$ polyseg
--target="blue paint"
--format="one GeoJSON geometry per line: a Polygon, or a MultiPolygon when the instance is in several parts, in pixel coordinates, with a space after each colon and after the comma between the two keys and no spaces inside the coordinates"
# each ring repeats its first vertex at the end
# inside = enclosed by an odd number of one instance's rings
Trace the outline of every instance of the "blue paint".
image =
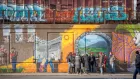
{"type": "Polygon", "coordinates": [[[24,14],[25,10],[24,12],[24,6],[20,5],[17,5],[16,8],[16,19],[14,20],[19,21],[22,19],[23,19],[25,12],[24,14]]]}
{"type": "MultiPolygon", "coordinates": [[[[31,16],[30,20],[33,21],[47,21],[43,19],[42,20],[44,13],[43,14],[44,8],[37,4],[31,5],[33,4],[26,5],[26,3],[24,7],[24,5],[17,5],[13,3],[8,3],[7,5],[5,4],[0,4],[0,12],[2,12],[2,10],[6,10],[4,12],[4,18],[8,19],[12,21],[20,21],[21,19],[21,18],[26,21],[28,21],[28,15],[29,17],[28,13],[28,9],[30,12],[30,18],[31,16]],[[38,13],[36,14],[38,15],[34,16],[34,12],[38,13]]],[[[3,18],[2,13],[0,13],[0,18],[3,18]]]]}
{"type": "MultiPolygon", "coordinates": [[[[5,10],[6,10],[7,7],[7,5],[5,4],[0,4],[0,18],[3,18],[3,16],[2,11],[5,10]]],[[[7,12],[7,11],[4,12],[4,18],[6,18],[7,18],[7,14],[6,16],[7,12]]]]}
{"type": "Polygon", "coordinates": [[[15,17],[17,16],[15,16],[16,10],[16,5],[14,4],[8,3],[7,8],[7,15],[9,20],[14,21],[15,21],[15,17]]]}
{"type": "Polygon", "coordinates": [[[103,22],[105,20],[126,20],[128,16],[124,11],[123,13],[124,9],[123,7],[115,6],[110,6],[110,8],[102,8],[102,13],[101,10],[99,7],[93,8],[85,7],[87,8],[82,8],[80,7],[75,10],[75,14],[73,18],[74,23],[75,22],[78,22],[78,11],[80,11],[80,22],[88,22],[86,23],[90,22],[94,23],[92,22],[98,22],[96,23],[101,22],[103,22]],[[103,11],[106,11],[104,10],[108,10],[108,13],[105,13],[105,15],[103,15],[103,11]]]}
{"type": "MultiPolygon", "coordinates": [[[[29,12],[30,16],[31,17],[33,17],[33,6],[31,5],[25,5],[25,18],[28,22],[28,16],[29,18],[28,11],[31,11],[29,12]]],[[[31,21],[32,19],[30,17],[30,19],[31,21]]]]}
{"type": "MultiPolygon", "coordinates": [[[[45,8],[43,8],[39,5],[38,4],[34,4],[33,7],[34,11],[38,12],[37,13],[37,15],[36,20],[39,21],[46,21],[42,19],[44,12],[43,14],[44,9],[45,8]]],[[[34,16],[34,18],[35,18],[35,17],[34,16]]]]}

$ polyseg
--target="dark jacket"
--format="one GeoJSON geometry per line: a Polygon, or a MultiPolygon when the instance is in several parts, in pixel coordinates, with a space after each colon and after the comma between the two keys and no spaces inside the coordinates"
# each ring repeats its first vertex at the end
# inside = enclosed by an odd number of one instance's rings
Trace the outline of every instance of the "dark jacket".
{"type": "Polygon", "coordinates": [[[95,56],[89,56],[89,63],[94,64],[96,64],[96,61],[95,56]]]}
{"type": "Polygon", "coordinates": [[[89,58],[86,54],[84,57],[84,61],[85,65],[84,64],[85,68],[89,69],[89,58]]]}
{"type": "Polygon", "coordinates": [[[72,60],[72,55],[68,55],[67,58],[67,62],[71,62],[72,60]]]}
{"type": "Polygon", "coordinates": [[[135,56],[137,57],[136,58],[135,62],[136,68],[140,68],[140,54],[139,54],[135,56]]]}

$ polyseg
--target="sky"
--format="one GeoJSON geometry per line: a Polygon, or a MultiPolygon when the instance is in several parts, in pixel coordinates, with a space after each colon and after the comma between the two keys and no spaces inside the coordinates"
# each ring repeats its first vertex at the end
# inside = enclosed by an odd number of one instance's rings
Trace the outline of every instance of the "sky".
{"type": "Polygon", "coordinates": [[[79,40],[78,46],[79,44],[79,47],[85,47],[85,39],[86,41],[86,46],[89,46],[98,42],[99,41],[105,41],[105,39],[97,35],[87,35],[83,37],[79,40]]]}

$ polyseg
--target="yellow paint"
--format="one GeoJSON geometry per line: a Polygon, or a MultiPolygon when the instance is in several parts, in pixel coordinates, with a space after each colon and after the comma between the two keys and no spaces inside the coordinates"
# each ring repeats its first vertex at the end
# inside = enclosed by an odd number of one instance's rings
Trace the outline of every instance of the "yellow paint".
{"type": "MultiPolygon", "coordinates": [[[[66,58],[69,52],[74,52],[74,43],[77,38],[82,34],[85,32],[91,31],[97,29],[95,28],[99,28],[99,25],[88,25],[82,24],[84,25],[75,25],[71,28],[67,30],[65,30],[65,33],[64,33],[59,34],[62,36],[62,42],[61,47],[62,45],[61,49],[62,53],[62,60],[60,64],[58,64],[58,72],[67,72],[68,68],[68,65],[66,61],[66,58]]],[[[27,62],[33,62],[34,60],[33,61],[33,56],[28,59],[24,61],[24,63],[21,63],[17,64],[17,68],[19,67],[23,67],[24,69],[23,73],[24,72],[36,72],[36,64],[34,63],[25,63],[27,62]]],[[[7,68],[12,68],[12,65],[10,64],[7,66],[0,66],[0,68],[4,68],[9,67],[7,68]]],[[[48,72],[51,72],[51,69],[49,64],[47,67],[48,72]]]]}
{"type": "Polygon", "coordinates": [[[75,25],[71,28],[67,30],[65,30],[65,33],[61,33],[62,38],[62,42],[61,47],[62,45],[62,51],[61,49],[62,53],[62,60],[63,64],[59,64],[58,67],[58,72],[67,72],[68,68],[67,70],[68,66],[68,65],[66,61],[66,58],[69,53],[70,52],[74,52],[74,44],[77,38],[82,34],[89,31],[96,30],[94,29],[99,28],[99,25],[88,25],[82,24],[84,25],[75,25]],[[63,37],[68,36],[69,36],[69,39],[66,39],[63,37]]]}

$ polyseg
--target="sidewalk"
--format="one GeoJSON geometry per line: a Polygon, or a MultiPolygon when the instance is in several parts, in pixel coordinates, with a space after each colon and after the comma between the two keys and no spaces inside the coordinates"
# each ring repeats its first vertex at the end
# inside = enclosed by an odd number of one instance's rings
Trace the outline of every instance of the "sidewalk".
{"type": "MultiPolygon", "coordinates": [[[[76,76],[81,74],[75,74],[61,73],[0,73],[0,76],[38,76],[36,75],[41,76],[76,76]]],[[[106,73],[102,75],[107,76],[133,76],[133,74],[129,73],[118,73],[114,74],[106,73]]],[[[101,76],[101,74],[97,73],[90,73],[88,74],[83,74],[81,75],[88,76],[101,76]]],[[[140,76],[139,74],[138,76],[140,76]]]]}

